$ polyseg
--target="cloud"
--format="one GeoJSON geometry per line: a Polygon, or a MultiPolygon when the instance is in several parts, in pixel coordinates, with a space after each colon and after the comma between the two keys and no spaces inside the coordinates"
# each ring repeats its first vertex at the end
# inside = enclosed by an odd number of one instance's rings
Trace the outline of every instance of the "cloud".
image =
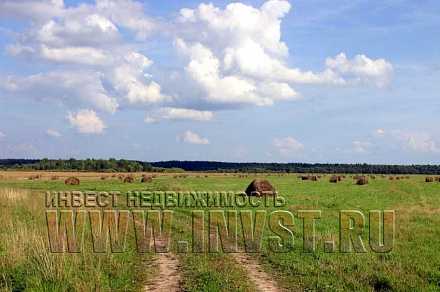
{"type": "Polygon", "coordinates": [[[41,21],[60,14],[63,10],[64,6],[63,0],[24,0],[20,1],[10,0],[2,0],[0,3],[0,16],[10,18],[10,17],[23,19],[26,20],[32,19],[41,21]]]}
{"type": "Polygon", "coordinates": [[[440,153],[440,147],[438,144],[430,134],[421,132],[417,132],[417,133],[405,131],[397,130],[392,133],[393,138],[400,142],[404,149],[411,151],[425,153],[440,153]]]}
{"type": "Polygon", "coordinates": [[[168,22],[158,21],[145,14],[143,2],[131,0],[102,0],[66,6],[62,0],[3,0],[0,4],[0,15],[18,19],[24,23],[17,28],[15,41],[7,45],[6,53],[16,58],[22,58],[40,69],[37,74],[0,76],[0,92],[2,96],[30,98],[43,102],[63,103],[70,109],[85,108],[113,113],[123,110],[139,109],[147,112],[146,123],[162,120],[182,120],[207,121],[212,119],[213,111],[250,106],[270,106],[277,102],[298,100],[303,96],[295,89],[298,84],[343,86],[371,84],[382,88],[391,82],[393,70],[392,64],[384,59],[372,59],[362,54],[356,55],[351,59],[343,53],[327,59],[322,69],[315,72],[289,66],[289,48],[283,40],[281,26],[283,19],[291,10],[290,2],[283,0],[270,0],[257,7],[238,2],[230,3],[223,7],[202,3],[193,9],[183,8],[175,19],[168,22]],[[156,41],[154,33],[161,33],[170,47],[174,44],[174,48],[185,61],[171,72],[149,57],[147,41],[156,41]]]}
{"type": "Polygon", "coordinates": [[[393,65],[384,59],[379,59],[373,60],[364,55],[357,55],[351,60],[343,53],[341,53],[333,58],[328,58],[326,61],[326,67],[335,74],[338,74],[351,82],[368,83],[376,85],[378,87],[385,87],[390,83],[393,72],[393,65]]]}
{"type": "Polygon", "coordinates": [[[103,50],[87,47],[74,47],[54,48],[50,48],[43,45],[41,48],[41,56],[46,59],[51,61],[58,62],[74,63],[78,64],[93,65],[101,65],[107,63],[110,57],[103,50]]]}
{"type": "Polygon", "coordinates": [[[370,142],[358,141],[353,141],[352,144],[354,152],[359,153],[367,153],[369,149],[372,145],[370,142]]]}
{"type": "Polygon", "coordinates": [[[378,136],[383,136],[387,133],[386,132],[384,129],[380,128],[379,128],[375,130],[374,134],[378,136]]]}
{"type": "Polygon", "coordinates": [[[300,152],[304,151],[304,145],[298,141],[294,138],[289,136],[290,137],[280,138],[275,138],[273,141],[273,145],[278,151],[281,155],[286,156],[299,153],[300,152]]]}
{"type": "Polygon", "coordinates": [[[398,130],[390,130],[378,129],[374,132],[379,138],[383,139],[389,143],[396,144],[402,148],[407,151],[422,153],[440,153],[440,146],[437,140],[429,133],[422,131],[413,131],[397,129],[398,130]]]}
{"type": "Polygon", "coordinates": [[[205,145],[209,144],[209,140],[200,136],[196,133],[193,132],[189,130],[186,131],[177,137],[178,140],[189,144],[194,144],[205,145]]]}
{"type": "Polygon", "coordinates": [[[163,120],[171,120],[180,121],[184,120],[199,121],[210,121],[214,116],[213,112],[209,111],[202,111],[190,109],[183,108],[179,108],[165,107],[167,108],[162,108],[147,114],[145,118],[145,123],[152,123],[157,122],[163,120]]]}
{"type": "Polygon", "coordinates": [[[64,71],[57,71],[32,75],[25,77],[12,77],[6,78],[4,84],[0,83],[0,89],[2,88],[15,96],[20,96],[24,98],[31,95],[34,99],[41,100],[51,100],[59,102],[63,102],[69,105],[75,106],[79,103],[112,113],[118,109],[119,105],[117,99],[109,94],[106,90],[100,75],[98,72],[86,70],[80,71],[64,71]]]}
{"type": "Polygon", "coordinates": [[[151,18],[147,16],[143,13],[143,6],[141,2],[134,1],[128,0],[97,0],[97,10],[102,14],[106,16],[114,22],[127,29],[135,33],[138,39],[143,40],[157,28],[157,23],[151,18]]]}
{"type": "Polygon", "coordinates": [[[79,133],[86,134],[101,134],[106,127],[102,120],[97,116],[95,111],[87,109],[83,109],[75,113],[69,113],[67,118],[71,125],[76,128],[79,133]]]}
{"type": "Polygon", "coordinates": [[[281,23],[284,16],[289,12],[291,7],[288,1],[278,0],[270,0],[258,8],[240,3],[230,3],[223,9],[210,4],[200,4],[196,9],[182,8],[177,21],[179,27],[175,44],[177,51],[188,60],[184,71],[203,93],[203,98],[209,102],[230,105],[255,105],[264,106],[271,105],[278,100],[296,100],[300,95],[291,87],[297,84],[328,84],[340,86],[370,84],[380,87],[386,86],[391,80],[393,68],[389,62],[383,59],[371,59],[361,54],[349,60],[343,52],[333,58],[327,58],[323,71],[315,73],[287,66],[289,50],[281,35],[281,23]]]}
{"type": "Polygon", "coordinates": [[[6,135],[4,133],[0,131],[0,139],[2,139],[6,137],[6,135]]]}
{"type": "Polygon", "coordinates": [[[53,137],[57,138],[62,136],[57,130],[51,129],[47,129],[46,132],[47,135],[53,137]]]}
{"type": "Polygon", "coordinates": [[[122,35],[121,30],[130,30],[141,36],[146,37],[154,27],[153,22],[143,12],[142,4],[129,0],[125,1],[113,0],[97,0],[95,4],[83,4],[76,6],[64,6],[63,1],[44,1],[40,3],[28,0],[22,5],[8,0],[0,4],[12,18],[22,9],[26,10],[28,4],[30,8],[40,10],[47,6],[54,6],[58,8],[47,12],[46,17],[39,17],[39,21],[31,22],[25,32],[19,32],[16,43],[8,45],[7,52],[12,56],[26,58],[46,65],[47,70],[41,73],[27,76],[1,76],[4,81],[0,83],[0,89],[10,95],[17,96],[30,97],[40,100],[52,99],[72,107],[85,106],[114,113],[122,106],[125,108],[150,105],[169,101],[170,97],[162,93],[160,84],[153,80],[147,69],[154,63],[136,48],[135,41],[122,35]]]}

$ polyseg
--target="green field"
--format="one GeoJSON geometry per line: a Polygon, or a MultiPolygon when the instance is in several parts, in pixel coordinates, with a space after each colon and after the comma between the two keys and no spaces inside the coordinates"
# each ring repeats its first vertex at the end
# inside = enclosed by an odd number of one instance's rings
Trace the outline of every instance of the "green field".
{"type": "MultiPolygon", "coordinates": [[[[414,176],[404,180],[393,180],[380,176],[363,186],[357,186],[349,176],[337,184],[329,183],[329,176],[323,177],[317,182],[303,181],[292,175],[250,175],[246,177],[215,175],[190,175],[184,179],[171,176],[159,176],[150,183],[123,183],[117,179],[109,179],[102,181],[97,178],[84,180],[79,186],[65,186],[63,180],[31,180],[17,179],[0,181],[0,288],[8,291],[37,290],[44,291],[87,290],[140,291],[148,281],[157,276],[157,269],[153,269],[154,254],[139,254],[135,251],[133,238],[129,238],[127,251],[119,254],[93,254],[90,247],[80,254],[49,254],[44,209],[44,190],[119,191],[123,193],[132,190],[173,191],[243,191],[254,178],[267,178],[287,201],[286,206],[278,209],[291,211],[296,215],[299,210],[322,210],[322,218],[316,222],[317,240],[317,251],[312,253],[304,252],[302,244],[303,221],[296,217],[293,229],[295,244],[292,251],[285,253],[274,253],[265,248],[261,252],[251,255],[274,280],[281,289],[292,290],[337,291],[345,290],[378,291],[382,290],[415,291],[440,291],[440,182],[426,183],[423,176],[414,176]],[[339,237],[339,210],[361,210],[368,217],[369,210],[396,210],[395,244],[392,252],[383,254],[374,253],[368,246],[368,225],[362,236],[367,249],[367,253],[328,253],[324,251],[324,240],[335,240],[337,248],[339,237]]],[[[254,291],[256,287],[243,268],[228,253],[204,254],[179,253],[178,257],[181,264],[181,287],[188,291],[254,291]]],[[[176,222],[173,226],[174,240],[191,239],[189,209],[175,209],[176,222]]],[[[265,239],[271,234],[265,232],[265,239]]],[[[92,244],[87,240],[86,246],[92,244]]]]}

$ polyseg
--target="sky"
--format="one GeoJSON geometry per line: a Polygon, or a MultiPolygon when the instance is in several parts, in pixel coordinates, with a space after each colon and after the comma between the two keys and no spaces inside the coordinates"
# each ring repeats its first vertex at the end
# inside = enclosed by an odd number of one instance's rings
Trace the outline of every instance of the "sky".
{"type": "Polygon", "coordinates": [[[212,1],[58,0],[0,0],[0,158],[121,158],[149,161],[172,160],[199,160],[253,162],[293,162],[411,164],[440,164],[440,16],[440,2],[433,0],[414,1],[406,0],[326,0],[212,1]]]}

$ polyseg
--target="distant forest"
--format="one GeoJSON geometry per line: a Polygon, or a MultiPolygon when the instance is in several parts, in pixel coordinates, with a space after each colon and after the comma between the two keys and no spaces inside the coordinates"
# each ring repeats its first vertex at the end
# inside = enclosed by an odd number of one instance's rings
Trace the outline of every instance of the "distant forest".
{"type": "Polygon", "coordinates": [[[289,163],[239,163],[223,162],[201,161],[175,161],[153,162],[146,162],[130,160],[102,159],[92,159],[78,160],[73,158],[66,160],[59,160],[43,159],[39,160],[17,159],[0,159],[0,169],[7,170],[42,170],[65,171],[86,171],[109,172],[139,172],[144,171],[167,172],[190,171],[215,172],[251,172],[256,173],[268,172],[291,173],[349,173],[402,174],[440,174],[440,165],[382,165],[360,164],[329,164],[289,163]]]}

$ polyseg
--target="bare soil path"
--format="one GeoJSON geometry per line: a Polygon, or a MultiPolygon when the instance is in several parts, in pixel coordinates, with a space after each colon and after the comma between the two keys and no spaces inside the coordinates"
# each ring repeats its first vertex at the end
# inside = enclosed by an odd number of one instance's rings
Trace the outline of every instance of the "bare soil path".
{"type": "Polygon", "coordinates": [[[146,285],[144,291],[152,291],[156,292],[163,291],[181,291],[180,286],[181,279],[180,272],[180,265],[178,259],[176,255],[172,253],[158,253],[156,259],[154,263],[155,267],[159,270],[157,276],[151,281],[146,285]]]}
{"type": "Polygon", "coordinates": [[[271,276],[264,271],[261,266],[257,261],[247,254],[242,252],[237,253],[233,253],[232,256],[237,262],[246,272],[247,277],[254,283],[256,288],[260,291],[271,292],[276,292],[283,290],[279,289],[276,283],[271,276]]]}

